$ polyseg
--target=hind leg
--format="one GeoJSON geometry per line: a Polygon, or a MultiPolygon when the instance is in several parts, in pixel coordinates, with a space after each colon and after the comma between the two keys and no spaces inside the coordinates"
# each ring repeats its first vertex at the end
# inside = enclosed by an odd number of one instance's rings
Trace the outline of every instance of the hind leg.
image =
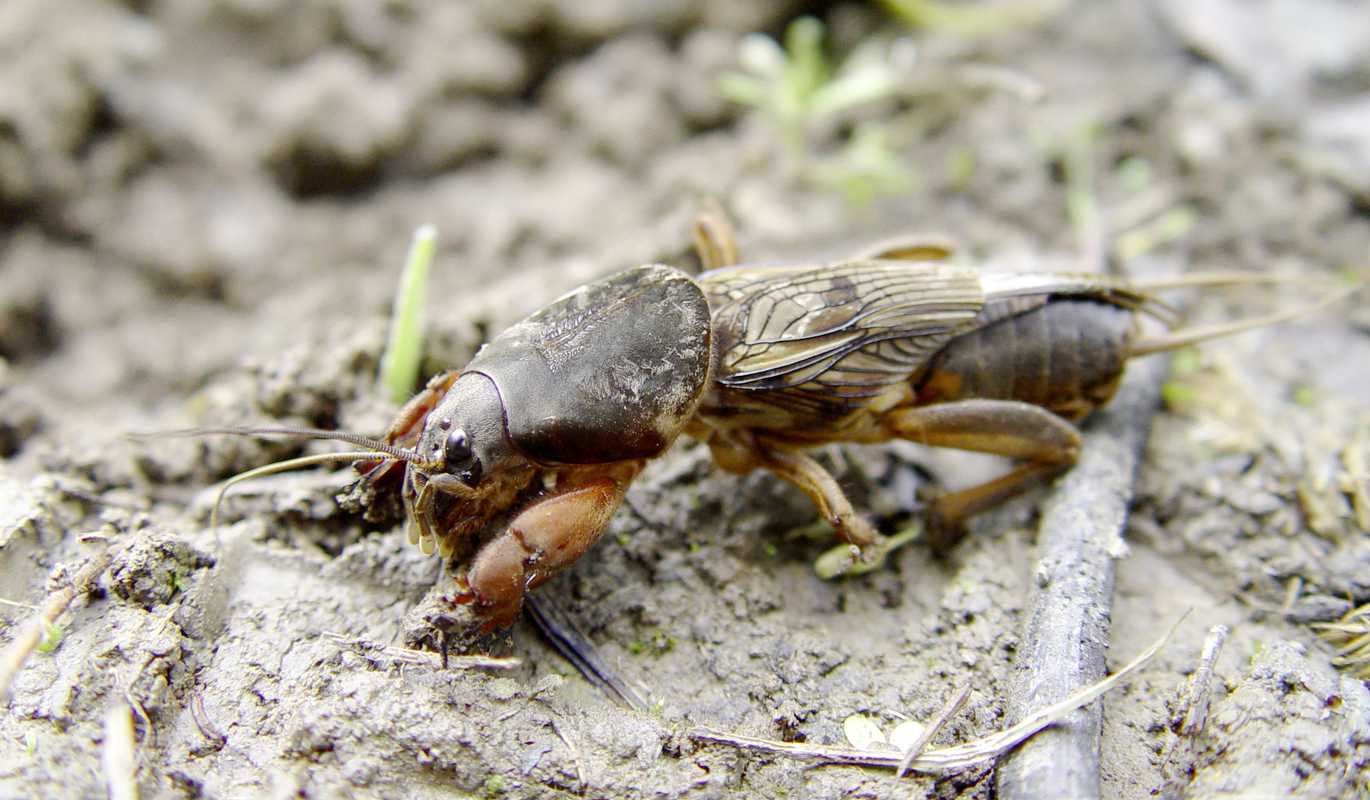
{"type": "Polygon", "coordinates": [[[967,518],[1003,502],[1066,471],[1077,461],[1081,441],[1078,432],[1070,423],[1038,406],[1014,401],[994,400],[967,400],[920,407],[897,409],[886,414],[882,421],[889,434],[925,445],[961,449],[1005,456],[1026,462],[1001,477],[973,487],[940,495],[931,504],[928,514],[928,541],[936,551],[946,551],[959,539],[967,518]]]}
{"type": "Polygon", "coordinates": [[[900,235],[899,236],[875,242],[851,256],[851,260],[866,260],[943,261],[949,259],[955,250],[954,242],[947,237],[926,234],[900,235]]]}
{"type": "Polygon", "coordinates": [[[709,198],[703,203],[704,207],[697,215],[693,225],[694,248],[704,271],[735,265],[740,262],[740,258],[734,229],[730,219],[720,203],[716,199],[709,198]]]}

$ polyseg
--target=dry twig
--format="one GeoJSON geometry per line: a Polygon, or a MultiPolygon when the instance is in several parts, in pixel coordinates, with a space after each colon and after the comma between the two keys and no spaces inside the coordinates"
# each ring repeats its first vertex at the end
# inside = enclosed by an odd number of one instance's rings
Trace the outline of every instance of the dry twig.
{"type": "Polygon", "coordinates": [[[47,631],[68,607],[77,595],[86,591],[98,580],[112,560],[115,548],[106,548],[89,559],[72,577],[67,585],[50,593],[39,608],[37,613],[0,656],[0,702],[7,698],[11,684],[47,631]]]}
{"type": "Polygon", "coordinates": [[[138,800],[139,794],[135,775],[136,771],[135,738],[131,708],[122,702],[109,708],[104,721],[104,739],[101,760],[111,800],[138,800]]]}
{"type": "Polygon", "coordinates": [[[220,750],[227,744],[227,737],[212,721],[204,708],[202,695],[194,691],[190,708],[192,720],[201,734],[215,751],[220,750]]]}
{"type": "Polygon", "coordinates": [[[597,649],[578,629],[561,607],[549,597],[529,595],[524,602],[528,617],[557,652],[577,669],[582,676],[612,699],[635,711],[647,713],[652,706],[601,657],[597,649]]]}
{"type": "Polygon", "coordinates": [[[550,719],[553,730],[569,750],[576,769],[577,779],[580,785],[580,792],[584,792],[586,785],[585,775],[579,751],[572,738],[567,735],[554,714],[550,719]]]}
{"type": "Polygon", "coordinates": [[[970,685],[966,684],[949,699],[937,715],[930,720],[907,750],[896,772],[896,779],[902,778],[915,758],[925,750],[937,733],[965,704],[970,694],[970,685]]]}
{"type": "MultiPolygon", "coordinates": [[[[359,638],[349,637],[336,633],[326,632],[321,635],[341,648],[357,653],[378,667],[402,664],[431,667],[437,669],[442,667],[442,658],[438,653],[389,646],[359,638]]],[[[510,657],[496,657],[476,655],[450,656],[448,660],[449,666],[456,669],[513,669],[521,664],[521,659],[510,657]]]]}
{"type": "MultiPolygon", "coordinates": [[[[906,766],[913,772],[940,773],[958,770],[998,757],[1044,728],[1057,723],[1067,715],[1122,683],[1155,656],[1170,638],[1173,628],[1166,635],[1113,675],[1073,693],[1061,701],[1034,713],[1007,729],[964,744],[924,751],[906,766]]],[[[707,728],[696,728],[687,733],[694,741],[723,744],[751,751],[825,763],[900,769],[905,754],[837,746],[787,742],[735,735],[707,728]]]]}
{"type": "Polygon", "coordinates": [[[1336,655],[1332,661],[1333,665],[1345,670],[1363,680],[1370,680],[1370,604],[1365,604],[1348,612],[1337,622],[1315,623],[1311,626],[1324,641],[1337,648],[1336,655]]]}

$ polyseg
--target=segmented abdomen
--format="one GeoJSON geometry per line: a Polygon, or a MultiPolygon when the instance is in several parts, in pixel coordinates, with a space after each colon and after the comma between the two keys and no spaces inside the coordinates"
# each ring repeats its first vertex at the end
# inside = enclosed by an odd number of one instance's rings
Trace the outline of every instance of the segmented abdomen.
{"type": "MultiPolygon", "coordinates": [[[[929,368],[915,382],[917,405],[974,398],[1016,400],[1038,405],[1071,420],[1080,419],[1112,397],[1124,367],[1133,330],[1133,312],[1103,301],[1057,298],[1036,309],[995,321],[983,328],[957,336],[934,357],[929,368]]],[[[996,310],[987,306],[985,315],[992,319],[996,310]]]]}

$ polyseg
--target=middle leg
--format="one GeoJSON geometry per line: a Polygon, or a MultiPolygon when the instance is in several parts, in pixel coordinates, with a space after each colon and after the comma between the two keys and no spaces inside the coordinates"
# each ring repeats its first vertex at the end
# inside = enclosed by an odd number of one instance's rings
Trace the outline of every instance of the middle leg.
{"type": "Polygon", "coordinates": [[[734,436],[714,436],[709,443],[715,462],[726,471],[743,474],[760,466],[801,489],[813,502],[820,514],[850,546],[837,557],[824,556],[816,567],[826,578],[874,568],[880,564],[891,549],[890,540],[879,533],[870,522],[858,513],[831,474],[813,458],[797,450],[760,441],[754,436],[734,436]]]}
{"type": "Polygon", "coordinates": [[[822,465],[806,454],[797,451],[759,446],[756,452],[760,464],[774,474],[794,484],[812,499],[819,512],[843,540],[860,548],[864,551],[878,545],[883,538],[868,521],[857,512],[835,479],[822,465]]]}

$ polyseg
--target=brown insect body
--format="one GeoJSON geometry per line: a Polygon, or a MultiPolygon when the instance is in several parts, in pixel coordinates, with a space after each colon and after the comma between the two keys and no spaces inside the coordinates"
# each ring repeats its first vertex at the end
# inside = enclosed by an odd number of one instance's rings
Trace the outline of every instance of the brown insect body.
{"type": "Polygon", "coordinates": [[[1134,311],[1105,302],[1071,298],[1046,300],[1042,306],[999,319],[954,339],[940,351],[914,386],[916,404],[921,405],[975,398],[1014,400],[1041,406],[1069,420],[1079,420],[1111,399],[1123,371],[1129,345],[1137,330],[1134,311]]]}
{"type": "Polygon", "coordinates": [[[1128,358],[1287,319],[1306,309],[1215,328],[1140,340],[1139,312],[1166,320],[1172,312],[1145,291],[1098,275],[983,273],[945,263],[950,250],[931,242],[885,244],[847,262],[805,266],[733,266],[722,263],[736,248],[706,232],[699,242],[700,257],[711,270],[697,277],[660,265],[641,266],[579,288],[496,337],[464,369],[438,376],[402,410],[381,443],[344,433],[309,432],[373,447],[375,460],[363,463],[362,495],[398,488],[407,511],[411,541],[449,557],[499,516],[509,522],[477,551],[452,601],[473,607],[481,631],[514,622],[527,592],[573,563],[597,541],[647,460],[663,454],[683,432],[706,442],[719,467],[737,473],[763,468],[801,488],[860,560],[877,563],[889,550],[885,540],[852,506],[833,477],[804,451],[827,442],[877,443],[896,438],[1011,457],[1019,464],[999,479],[933,498],[927,510],[927,535],[934,547],[946,547],[965,519],[1068,469],[1078,455],[1080,437],[1072,424],[1111,399],[1128,358]]]}
{"type": "MultiPolygon", "coordinates": [[[[954,531],[963,519],[1069,467],[1080,443],[1070,423],[1110,398],[1127,356],[1136,311],[1153,303],[1146,295],[1102,278],[1066,275],[985,275],[943,262],[944,249],[929,247],[883,251],[837,264],[800,266],[720,266],[693,279],[667,266],[640,267],[580,288],[487,343],[465,370],[437,377],[399,416],[385,442],[415,452],[405,465],[402,489],[414,542],[447,555],[492,519],[518,506],[506,528],[476,553],[455,601],[474,605],[485,629],[512,623],[527,592],[573,562],[597,540],[645,461],[663,453],[682,432],[707,442],[720,468],[739,473],[762,467],[799,486],[842,537],[878,559],[883,539],[851,505],[834,479],[803,451],[826,442],[882,442],[895,437],[1022,458],[1024,464],[998,481],[940,497],[928,509],[933,532],[954,531]]],[[[370,472],[370,482],[395,474],[396,461],[370,472]]]]}
{"type": "Polygon", "coordinates": [[[765,467],[803,488],[843,539],[878,552],[880,537],[854,510],[824,469],[801,450],[825,442],[879,442],[900,438],[1021,458],[1027,463],[997,481],[938,498],[929,510],[930,539],[943,548],[964,519],[1066,469],[1075,460],[1080,439],[1065,419],[1078,420],[1110,399],[1124,370],[1139,310],[1164,310],[1144,294],[1101,276],[1034,274],[984,274],[920,256],[909,260],[866,259],[820,267],[727,268],[699,276],[714,308],[714,328],[721,355],[690,433],[709,442],[719,466],[737,473],[765,467]]]}
{"type": "Polygon", "coordinates": [[[983,292],[973,272],[933,263],[863,260],[838,264],[791,267],[732,267],[705,273],[698,280],[710,297],[717,348],[713,383],[698,413],[704,425],[719,430],[764,430],[815,442],[849,440],[866,424],[871,413],[889,407],[892,398],[905,396],[909,377],[960,330],[966,330],[983,305],[983,292]]]}

